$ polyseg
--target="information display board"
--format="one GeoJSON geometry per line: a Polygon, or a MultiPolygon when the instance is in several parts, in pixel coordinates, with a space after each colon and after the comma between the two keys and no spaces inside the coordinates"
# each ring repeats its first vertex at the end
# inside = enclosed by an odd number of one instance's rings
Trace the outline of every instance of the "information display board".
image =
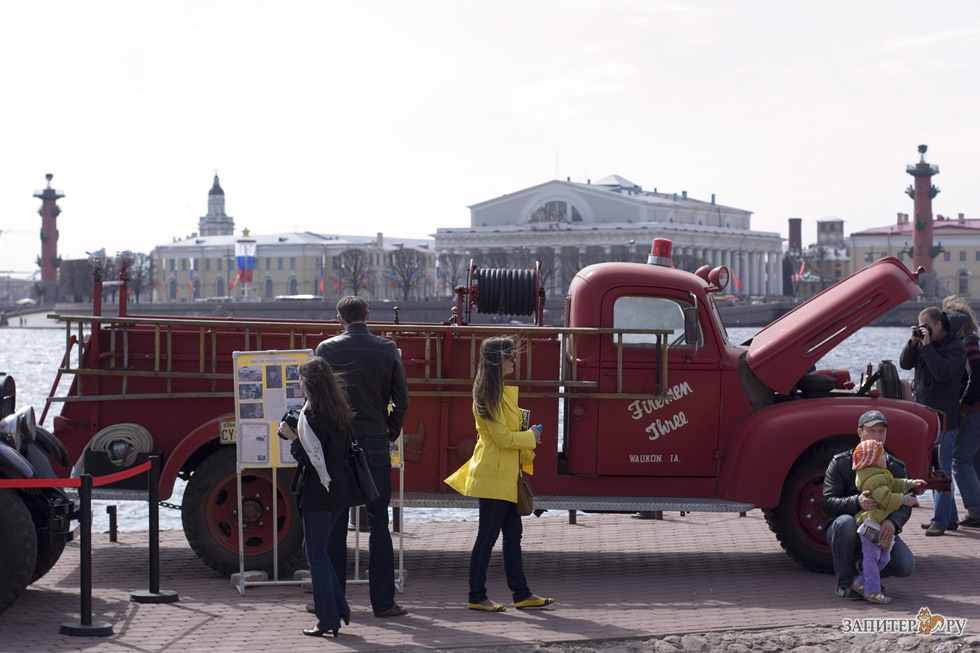
{"type": "Polygon", "coordinates": [[[253,467],[270,468],[295,466],[296,462],[290,453],[289,443],[277,437],[278,424],[286,411],[293,408],[301,408],[306,401],[300,384],[298,369],[300,363],[313,356],[312,349],[298,350],[234,352],[236,419],[238,462],[241,467],[253,467]]]}

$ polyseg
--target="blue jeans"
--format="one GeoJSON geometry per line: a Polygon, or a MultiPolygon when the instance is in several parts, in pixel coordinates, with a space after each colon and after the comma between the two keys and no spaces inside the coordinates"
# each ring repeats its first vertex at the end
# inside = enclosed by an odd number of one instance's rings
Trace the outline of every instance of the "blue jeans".
{"type": "MultiPolygon", "coordinates": [[[[931,521],[945,529],[949,523],[958,521],[957,508],[951,492],[947,493],[933,490],[934,514],[931,521]]],[[[952,478],[952,462],[957,440],[957,428],[945,431],[945,437],[939,446],[940,460],[940,466],[945,473],[952,478]]]]}
{"type": "Polygon", "coordinates": [[[968,517],[980,518],[980,412],[971,412],[961,418],[953,454],[952,466],[953,476],[962,498],[968,517]]]}
{"type": "MultiPolygon", "coordinates": [[[[359,446],[364,450],[375,484],[380,493],[380,498],[366,506],[369,530],[369,559],[368,574],[370,602],[375,613],[386,611],[395,605],[394,557],[392,540],[389,528],[389,507],[392,489],[391,476],[391,462],[387,435],[357,434],[356,438],[359,446]]],[[[342,587],[346,588],[347,552],[347,531],[345,523],[343,528],[338,527],[330,536],[329,554],[342,587]]]]}
{"type": "Polygon", "coordinates": [[[507,584],[511,592],[515,603],[530,598],[532,594],[528,587],[523,570],[521,542],[523,528],[522,521],[516,510],[516,504],[508,501],[479,498],[479,521],[477,537],[471,555],[469,575],[469,603],[480,603],[487,599],[486,579],[489,562],[493,547],[502,531],[503,537],[503,560],[507,584]]]}
{"type": "Polygon", "coordinates": [[[344,592],[327,552],[329,538],[332,532],[338,530],[345,532],[347,511],[344,509],[333,512],[310,510],[304,510],[302,514],[304,530],[304,539],[303,546],[309,565],[312,583],[317,626],[325,630],[332,630],[340,628],[340,615],[350,611],[344,592]]]}
{"type": "MultiPolygon", "coordinates": [[[[837,587],[842,588],[850,587],[854,579],[856,558],[861,556],[862,549],[854,515],[838,515],[830,524],[826,535],[831,548],[834,570],[837,577],[837,587]]],[[[907,545],[896,535],[891,553],[891,559],[882,571],[880,576],[908,577],[914,572],[915,560],[907,545]]]]}

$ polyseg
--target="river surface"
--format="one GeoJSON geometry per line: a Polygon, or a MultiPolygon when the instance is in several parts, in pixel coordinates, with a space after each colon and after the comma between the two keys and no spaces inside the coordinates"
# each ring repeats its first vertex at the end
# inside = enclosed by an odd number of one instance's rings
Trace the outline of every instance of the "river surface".
{"type": "MultiPolygon", "coordinates": [[[[0,328],[0,371],[13,376],[16,382],[18,407],[33,405],[39,419],[64,353],[66,332],[58,328],[0,328]]],[[[866,327],[855,334],[824,357],[816,366],[821,369],[847,369],[855,383],[859,384],[869,362],[875,366],[884,358],[897,362],[900,352],[908,337],[908,327],[866,327]]],[[[107,505],[117,505],[119,531],[147,530],[147,507],[145,502],[129,501],[93,501],[93,529],[97,532],[108,530],[107,505]]],[[[404,522],[477,520],[477,510],[412,508],[405,511],[404,522]]],[[[160,528],[181,530],[182,526],[179,511],[160,509],[160,528]]],[[[738,327],[728,329],[731,342],[740,343],[750,338],[758,331],[758,327],[738,327]]],[[[178,479],[174,494],[167,502],[180,504],[185,483],[178,479]]],[[[61,410],[57,404],[42,424],[50,429],[53,414],[61,410]]],[[[61,378],[59,394],[67,391],[71,378],[61,378]]],[[[911,372],[899,370],[900,377],[911,382],[911,372]]],[[[558,517],[564,513],[553,511],[544,515],[558,517]]]]}

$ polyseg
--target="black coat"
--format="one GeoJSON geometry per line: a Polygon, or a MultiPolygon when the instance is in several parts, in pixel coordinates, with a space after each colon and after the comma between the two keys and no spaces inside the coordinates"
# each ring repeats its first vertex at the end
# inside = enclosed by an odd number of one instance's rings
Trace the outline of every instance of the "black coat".
{"type": "Polygon", "coordinates": [[[319,343],[315,353],[326,360],[336,372],[343,374],[346,384],[350,403],[355,412],[352,424],[355,434],[386,434],[391,441],[397,439],[409,407],[406,376],[397,347],[391,340],[370,333],[365,322],[348,324],[344,333],[319,343]],[[388,413],[389,400],[393,405],[392,412],[388,413]]]}
{"type": "MultiPolygon", "coordinates": [[[[855,479],[856,474],[852,468],[852,458],[854,449],[835,455],[828,466],[824,479],[822,509],[829,519],[827,525],[841,514],[856,515],[861,509],[859,498],[860,494],[856,488],[855,479]]],[[[895,524],[897,535],[911,516],[911,507],[903,505],[886,517],[895,524]]],[[[886,453],[886,466],[895,478],[907,478],[907,471],[904,462],[886,453]]]]}
{"type": "Polygon", "coordinates": [[[946,428],[950,430],[958,428],[960,412],[961,379],[967,367],[967,358],[964,345],[960,338],[953,333],[949,333],[938,341],[925,345],[920,345],[917,341],[909,340],[900,355],[900,367],[907,370],[914,369],[915,373],[912,388],[916,402],[946,413],[946,428]]]}
{"type": "Polygon", "coordinates": [[[323,485],[316,471],[312,466],[299,438],[295,439],[291,445],[291,453],[298,463],[292,490],[298,494],[297,505],[302,509],[332,512],[349,507],[354,504],[351,495],[353,481],[348,461],[348,452],[351,446],[350,428],[338,432],[331,423],[318,413],[307,413],[307,422],[319,439],[323,449],[327,471],[331,478],[329,492],[323,485]]]}

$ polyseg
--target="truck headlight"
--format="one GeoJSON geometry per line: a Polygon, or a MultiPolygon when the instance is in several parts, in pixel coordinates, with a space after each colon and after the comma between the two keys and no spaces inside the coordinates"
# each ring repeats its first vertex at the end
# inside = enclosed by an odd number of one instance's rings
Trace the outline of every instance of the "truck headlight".
{"type": "Polygon", "coordinates": [[[35,440],[36,426],[35,412],[29,405],[0,420],[0,438],[9,445],[20,452],[25,453],[29,445],[35,440]]]}

